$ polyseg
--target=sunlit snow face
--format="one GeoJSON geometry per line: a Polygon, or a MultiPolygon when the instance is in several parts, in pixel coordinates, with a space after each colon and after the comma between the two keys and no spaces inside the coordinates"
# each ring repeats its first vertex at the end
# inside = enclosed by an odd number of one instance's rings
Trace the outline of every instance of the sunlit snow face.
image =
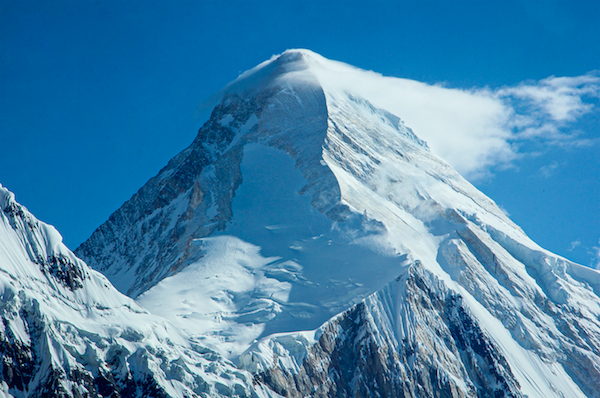
{"type": "Polygon", "coordinates": [[[281,150],[256,144],[246,144],[241,169],[244,181],[237,189],[232,205],[233,218],[224,230],[213,237],[196,240],[194,248],[203,253],[201,258],[175,275],[165,279],[138,298],[151,312],[164,316],[208,345],[231,357],[241,354],[256,338],[280,332],[315,329],[332,316],[342,311],[382,286],[400,273],[406,258],[388,248],[385,253],[386,230],[384,226],[358,213],[339,225],[312,206],[310,194],[298,194],[307,183],[291,158],[281,150]]]}

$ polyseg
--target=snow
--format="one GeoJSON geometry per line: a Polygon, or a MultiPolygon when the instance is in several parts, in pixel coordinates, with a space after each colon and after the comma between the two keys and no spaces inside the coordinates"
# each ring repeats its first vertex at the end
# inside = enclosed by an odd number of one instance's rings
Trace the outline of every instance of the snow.
{"type": "Polygon", "coordinates": [[[297,194],[307,182],[284,152],[257,144],[245,145],[242,172],[245,181],[237,191],[232,205],[234,217],[225,230],[217,236],[199,240],[204,257],[174,276],[167,278],[138,298],[139,303],[153,313],[163,316],[214,349],[233,359],[240,355],[254,340],[268,334],[314,328],[382,286],[401,271],[405,259],[392,251],[383,254],[378,250],[372,251],[370,237],[386,233],[373,227],[373,221],[355,213],[353,222],[335,223],[311,206],[310,197],[297,194]]]}
{"type": "Polygon", "coordinates": [[[207,254],[199,261],[190,265],[178,274],[168,278],[138,298],[139,302],[155,314],[165,317],[212,348],[238,355],[263,331],[262,321],[274,318],[280,310],[279,303],[287,301],[291,284],[265,276],[264,268],[278,259],[262,257],[258,247],[231,236],[219,236],[196,241],[207,254]]]}

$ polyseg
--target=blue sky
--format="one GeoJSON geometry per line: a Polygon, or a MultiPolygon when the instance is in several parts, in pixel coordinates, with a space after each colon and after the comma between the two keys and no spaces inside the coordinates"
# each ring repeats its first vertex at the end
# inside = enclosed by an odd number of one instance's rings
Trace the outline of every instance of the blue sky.
{"type": "MultiPolygon", "coordinates": [[[[489,161],[464,166],[471,181],[500,205],[540,245],[585,265],[599,263],[600,229],[600,116],[597,84],[600,66],[600,1],[381,1],[365,2],[343,1],[61,1],[1,0],[0,5],[0,183],[16,193],[17,199],[39,218],[56,226],[72,249],[88,237],[102,222],[191,141],[207,116],[206,99],[244,71],[288,48],[308,48],[326,57],[389,76],[395,76],[466,93],[483,95],[503,106],[502,152],[480,148],[489,161]],[[519,116],[530,117],[527,128],[515,122],[519,116]]],[[[447,121],[454,145],[464,139],[456,121],[447,121]]],[[[467,102],[459,113],[470,114],[467,102]]],[[[474,135],[473,145],[484,142],[474,135]]],[[[463,155],[453,152],[455,163],[463,155]]],[[[398,114],[410,125],[408,115],[398,114]]],[[[426,136],[413,125],[416,135],[426,136]]]]}

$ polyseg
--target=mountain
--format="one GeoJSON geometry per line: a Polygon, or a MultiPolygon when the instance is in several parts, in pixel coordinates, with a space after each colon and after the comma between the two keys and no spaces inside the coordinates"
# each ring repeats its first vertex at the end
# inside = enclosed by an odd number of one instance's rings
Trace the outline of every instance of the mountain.
{"type": "MultiPolygon", "coordinates": [[[[241,391],[274,396],[529,397],[600,397],[600,274],[540,248],[489,199],[442,161],[395,115],[373,105],[377,101],[354,89],[363,72],[305,50],[289,50],[246,72],[219,93],[219,102],[191,145],[177,156],[102,225],[74,252],[89,265],[104,274],[119,291],[137,300],[128,305],[144,314],[126,324],[140,328],[165,322],[181,338],[175,346],[190,357],[206,350],[221,368],[220,377],[238,376],[241,391]]],[[[176,394],[167,388],[173,379],[147,370],[168,395],[176,394]]],[[[120,322],[97,315],[104,325],[120,322]]],[[[102,278],[73,259],[87,274],[102,278]]],[[[68,341],[58,340],[58,347],[68,346],[68,341]]],[[[217,380],[211,386],[232,385],[217,380]]]]}
{"type": "Polygon", "coordinates": [[[0,350],[1,356],[0,379],[0,397],[160,397],[237,396],[254,397],[269,396],[259,384],[252,385],[253,375],[238,369],[215,352],[194,341],[164,319],[150,314],[133,300],[117,291],[103,275],[92,270],[64,246],[60,234],[52,227],[39,221],[14,199],[14,195],[0,185],[0,350]]]}

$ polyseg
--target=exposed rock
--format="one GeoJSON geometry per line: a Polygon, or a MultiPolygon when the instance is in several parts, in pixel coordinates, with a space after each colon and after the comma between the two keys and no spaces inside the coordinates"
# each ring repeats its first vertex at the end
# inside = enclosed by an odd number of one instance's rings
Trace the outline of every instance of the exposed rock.
{"type": "MultiPolygon", "coordinates": [[[[523,397],[519,385],[506,360],[490,338],[481,329],[464,304],[461,297],[445,288],[444,284],[419,266],[414,266],[384,289],[336,317],[320,328],[318,341],[306,348],[305,356],[297,367],[281,366],[285,362],[278,358],[277,347],[284,359],[290,353],[278,346],[282,340],[275,338],[268,343],[273,347],[273,366],[258,373],[255,377],[268,385],[281,395],[289,397],[427,397],[453,398],[466,397],[523,397]],[[397,322],[408,322],[402,326],[397,322]],[[410,332],[397,334],[401,330],[410,332]],[[396,305],[404,309],[399,311],[396,305]]],[[[251,366],[255,353],[251,350],[240,359],[243,366],[251,366]]]]}

